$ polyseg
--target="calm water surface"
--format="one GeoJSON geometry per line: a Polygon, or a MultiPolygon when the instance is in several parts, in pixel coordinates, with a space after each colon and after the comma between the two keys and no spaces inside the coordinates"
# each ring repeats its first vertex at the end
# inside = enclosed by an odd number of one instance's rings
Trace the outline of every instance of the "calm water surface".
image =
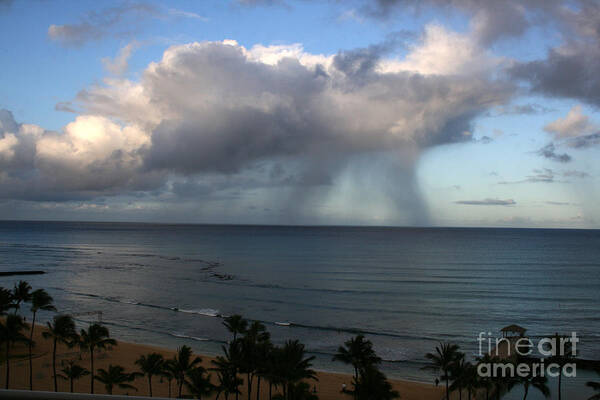
{"type": "MultiPolygon", "coordinates": [[[[576,331],[581,340],[581,357],[600,359],[600,231],[583,230],[309,227],[174,225],[120,223],[0,222],[0,270],[46,270],[46,275],[26,277],[34,287],[46,287],[62,312],[103,311],[103,320],[119,339],[171,347],[188,344],[200,352],[217,354],[226,336],[220,316],[238,313],[266,324],[277,343],[289,338],[300,338],[317,358],[318,368],[346,372],[346,367],[329,361],[337,346],[356,333],[364,333],[386,361],[384,367],[391,376],[428,381],[432,378],[420,371],[424,353],[432,350],[438,341],[453,341],[469,354],[477,352],[476,337],[480,331],[497,333],[501,327],[514,323],[526,327],[531,337],[576,331]],[[291,322],[291,327],[276,326],[274,322],[291,322]]],[[[12,286],[19,277],[0,277],[0,286],[12,286]]],[[[578,387],[581,382],[569,382],[567,386],[578,387]]],[[[81,324],[93,317],[80,316],[81,324]]]]}

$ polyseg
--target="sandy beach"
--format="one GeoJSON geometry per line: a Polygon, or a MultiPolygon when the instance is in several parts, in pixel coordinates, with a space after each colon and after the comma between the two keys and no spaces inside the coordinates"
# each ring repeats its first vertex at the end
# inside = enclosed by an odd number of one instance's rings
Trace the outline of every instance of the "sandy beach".
{"type": "MultiPolygon", "coordinates": [[[[166,357],[172,357],[176,350],[118,341],[118,345],[110,351],[96,353],[95,368],[106,368],[110,364],[123,366],[129,373],[137,370],[134,362],[139,356],[153,352],[161,353],[166,357]]],[[[52,342],[42,337],[43,327],[39,326],[36,330],[34,338],[35,342],[33,368],[34,390],[53,391],[52,368],[52,342]]],[[[351,376],[343,374],[318,371],[319,382],[310,382],[311,386],[316,387],[319,398],[323,400],[351,399],[351,397],[340,393],[343,383],[350,387],[351,376]]],[[[400,393],[402,400],[440,400],[443,395],[443,389],[432,385],[410,381],[392,380],[393,386],[400,393]]],[[[27,347],[23,345],[16,345],[12,351],[14,355],[23,356],[11,360],[10,389],[28,389],[28,368],[27,347]]],[[[78,364],[89,369],[89,355],[84,353],[80,355],[78,348],[69,349],[65,346],[59,346],[57,352],[57,371],[61,369],[61,361],[76,360],[78,364]]],[[[137,379],[133,384],[138,390],[122,390],[115,387],[114,394],[148,395],[147,379],[143,377],[137,379]]],[[[153,393],[155,397],[168,397],[168,386],[166,381],[161,382],[160,377],[154,377],[153,382],[153,393]]],[[[89,393],[90,377],[86,376],[74,384],[74,392],[89,393]]],[[[69,391],[69,382],[59,378],[58,386],[60,391],[69,391]]],[[[261,389],[260,399],[268,400],[268,385],[262,384],[261,389]]],[[[201,355],[205,368],[210,368],[213,357],[201,355]]],[[[95,382],[95,393],[105,393],[104,388],[100,382],[95,382]]],[[[2,384],[4,388],[5,364],[0,365],[0,375],[2,384]]],[[[208,399],[214,399],[216,395],[211,395],[208,399]]],[[[173,382],[172,389],[175,394],[175,386],[173,382]]],[[[256,398],[255,392],[252,399],[256,398]]]]}

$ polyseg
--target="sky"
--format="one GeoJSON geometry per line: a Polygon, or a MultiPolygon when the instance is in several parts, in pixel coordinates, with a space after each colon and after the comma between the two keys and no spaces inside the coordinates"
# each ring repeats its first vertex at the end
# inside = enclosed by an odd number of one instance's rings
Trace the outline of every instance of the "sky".
{"type": "Polygon", "coordinates": [[[595,0],[344,0],[60,1],[32,0],[0,0],[0,219],[123,221],[186,223],[593,228],[600,228],[600,45],[600,3],[595,0]]]}

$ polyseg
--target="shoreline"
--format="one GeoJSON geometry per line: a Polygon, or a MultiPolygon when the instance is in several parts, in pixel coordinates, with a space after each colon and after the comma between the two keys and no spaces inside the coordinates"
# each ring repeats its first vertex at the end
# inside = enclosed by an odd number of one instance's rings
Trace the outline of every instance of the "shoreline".
{"type": "MultiPolygon", "coordinates": [[[[106,368],[110,364],[123,366],[128,372],[136,371],[135,360],[141,355],[156,352],[167,358],[172,357],[176,350],[160,346],[122,341],[115,338],[118,344],[112,350],[95,353],[95,370],[106,368]]],[[[34,339],[36,344],[34,348],[33,369],[34,390],[53,391],[52,366],[52,342],[41,337],[45,326],[36,324],[34,339]]],[[[342,383],[350,389],[351,375],[331,371],[317,370],[318,381],[309,381],[311,388],[315,388],[320,400],[352,399],[350,395],[341,394],[342,383]]],[[[400,379],[389,379],[395,389],[399,391],[403,400],[441,400],[444,388],[421,382],[400,379]]],[[[11,354],[23,356],[11,360],[10,389],[29,389],[29,381],[27,345],[14,345],[11,354]]],[[[60,374],[61,361],[74,360],[81,366],[89,369],[89,355],[84,353],[80,355],[77,348],[70,349],[60,344],[57,349],[57,370],[60,374]]],[[[114,394],[126,394],[143,396],[148,395],[147,377],[139,377],[133,383],[137,390],[124,390],[115,388],[114,394]]],[[[168,386],[166,381],[161,382],[160,377],[154,377],[153,382],[153,395],[159,397],[168,397],[168,386]]],[[[89,375],[74,383],[74,392],[89,393],[90,379],[89,375]]],[[[207,354],[195,354],[202,358],[202,365],[209,369],[215,356],[207,354]]],[[[68,381],[58,378],[58,391],[69,391],[68,381]]],[[[260,399],[268,400],[268,385],[264,384],[261,387],[260,399]]],[[[105,393],[104,387],[96,380],[95,385],[95,393],[105,393]]],[[[5,362],[0,367],[0,376],[4,384],[5,362]]],[[[253,389],[252,399],[256,399],[256,383],[253,389]]],[[[242,395],[246,397],[245,386],[241,386],[242,395]]],[[[214,399],[216,394],[202,398],[214,399]]],[[[171,390],[175,391],[174,383],[171,390]]],[[[213,379],[216,374],[212,372],[213,379]]]]}

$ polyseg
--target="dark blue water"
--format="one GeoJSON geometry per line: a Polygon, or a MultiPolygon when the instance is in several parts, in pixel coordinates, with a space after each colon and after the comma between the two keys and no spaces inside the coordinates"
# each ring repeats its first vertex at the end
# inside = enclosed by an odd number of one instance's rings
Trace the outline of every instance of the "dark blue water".
{"type": "MultiPolygon", "coordinates": [[[[171,225],[120,223],[0,222],[0,270],[44,269],[48,274],[27,278],[34,287],[45,287],[52,295],[61,311],[73,313],[102,310],[104,321],[119,339],[171,347],[187,343],[201,352],[216,354],[227,334],[218,315],[240,314],[266,323],[278,343],[290,337],[301,339],[316,356],[321,369],[346,371],[345,367],[329,361],[337,346],[355,333],[364,333],[386,361],[384,368],[393,376],[430,381],[420,370],[424,353],[431,351],[439,340],[457,342],[469,355],[477,352],[476,337],[480,331],[497,333],[501,327],[514,323],[527,327],[530,337],[575,331],[580,338],[580,357],[600,359],[600,231],[584,230],[310,227],[171,225]],[[291,322],[291,327],[276,326],[274,322],[291,322]]],[[[0,285],[11,286],[18,278],[0,278],[0,285]]]]}

